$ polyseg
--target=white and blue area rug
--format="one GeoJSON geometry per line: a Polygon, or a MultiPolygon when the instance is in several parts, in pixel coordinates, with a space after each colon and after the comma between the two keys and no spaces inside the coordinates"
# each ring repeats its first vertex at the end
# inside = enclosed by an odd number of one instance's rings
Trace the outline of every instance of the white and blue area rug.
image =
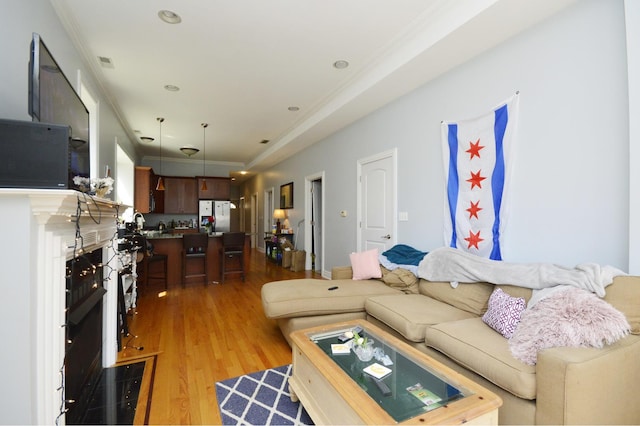
{"type": "Polygon", "coordinates": [[[288,379],[291,373],[291,365],[283,366],[229,379],[216,383],[216,395],[223,425],[313,425],[312,420],[299,402],[292,403],[288,389],[288,379]]]}

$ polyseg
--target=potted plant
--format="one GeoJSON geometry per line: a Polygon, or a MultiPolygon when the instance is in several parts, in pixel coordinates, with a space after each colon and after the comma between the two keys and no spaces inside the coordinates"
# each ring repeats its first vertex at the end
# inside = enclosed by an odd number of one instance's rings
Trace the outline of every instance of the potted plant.
{"type": "Polygon", "coordinates": [[[364,362],[370,361],[374,355],[374,349],[373,347],[374,341],[370,339],[366,336],[362,337],[356,332],[349,331],[345,333],[347,337],[352,337],[352,348],[354,352],[359,359],[364,362]]]}

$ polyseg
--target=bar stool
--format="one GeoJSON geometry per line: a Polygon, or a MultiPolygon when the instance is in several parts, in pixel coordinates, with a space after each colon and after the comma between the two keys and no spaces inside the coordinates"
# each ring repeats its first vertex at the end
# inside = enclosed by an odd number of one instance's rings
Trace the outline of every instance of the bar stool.
{"type": "Polygon", "coordinates": [[[182,286],[184,287],[187,279],[205,277],[205,286],[208,282],[208,266],[207,251],[209,238],[207,233],[194,233],[192,234],[184,234],[183,237],[182,264],[182,286]],[[188,273],[188,262],[192,263],[196,260],[202,263],[202,273],[188,273]]]}
{"type": "Polygon", "coordinates": [[[241,273],[243,282],[245,279],[244,253],[245,237],[245,233],[241,232],[227,232],[222,234],[221,261],[221,282],[224,283],[225,276],[228,274],[241,273]],[[231,266],[227,265],[229,260],[234,261],[232,260],[237,259],[237,262],[232,262],[231,266]],[[232,263],[237,263],[237,266],[234,268],[232,263]]]}
{"type": "Polygon", "coordinates": [[[146,238],[142,237],[144,241],[142,248],[138,253],[139,256],[142,251],[142,258],[141,265],[144,279],[145,287],[149,285],[150,280],[163,280],[165,291],[168,287],[168,276],[167,271],[168,255],[154,253],[153,246],[146,238]],[[152,270],[151,265],[155,264],[160,263],[161,267],[160,271],[155,271],[153,275],[150,271],[152,270]]]}

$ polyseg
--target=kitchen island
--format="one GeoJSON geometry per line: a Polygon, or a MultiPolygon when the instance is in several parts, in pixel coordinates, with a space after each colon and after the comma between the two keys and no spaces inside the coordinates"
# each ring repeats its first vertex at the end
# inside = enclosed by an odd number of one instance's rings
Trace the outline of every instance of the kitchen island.
{"type": "MultiPolygon", "coordinates": [[[[179,231],[172,231],[174,232],[160,233],[156,232],[146,235],[147,240],[153,245],[155,254],[166,254],[168,258],[167,272],[168,278],[168,287],[179,286],[182,282],[182,250],[183,246],[182,239],[183,234],[179,231]]],[[[222,233],[214,233],[209,236],[209,241],[207,250],[208,260],[208,283],[217,282],[221,282],[221,265],[222,233]]],[[[244,263],[248,266],[250,249],[250,236],[248,233],[245,238],[244,263]]],[[[195,284],[197,285],[202,283],[202,279],[194,279],[187,280],[186,285],[195,284]]],[[[198,266],[196,262],[189,262],[187,273],[191,273],[191,266],[195,272],[198,266]]],[[[161,265],[152,265],[153,269],[161,265]]]]}

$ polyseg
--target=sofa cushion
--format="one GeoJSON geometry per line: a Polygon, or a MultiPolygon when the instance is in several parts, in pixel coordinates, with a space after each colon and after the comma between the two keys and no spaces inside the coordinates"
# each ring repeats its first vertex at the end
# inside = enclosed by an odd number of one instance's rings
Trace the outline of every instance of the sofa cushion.
{"type": "Polygon", "coordinates": [[[519,397],[526,399],[536,399],[536,367],[525,364],[513,357],[508,346],[508,340],[494,331],[483,322],[480,317],[433,325],[427,328],[425,344],[441,352],[459,364],[471,370],[504,389],[519,397]]]}
{"type": "Polygon", "coordinates": [[[640,334],[640,303],[637,302],[640,300],[640,277],[636,276],[619,276],[614,278],[613,283],[605,288],[606,293],[604,299],[606,301],[624,314],[631,327],[631,334],[640,334]]]}
{"type": "Polygon", "coordinates": [[[438,282],[421,279],[419,285],[419,289],[420,293],[479,316],[483,315],[487,308],[488,300],[495,286],[487,283],[459,283],[458,288],[453,288],[449,282],[438,282]]]}
{"type": "Polygon", "coordinates": [[[507,294],[513,297],[519,298],[523,298],[527,304],[532,296],[533,290],[525,287],[521,287],[512,285],[496,285],[495,287],[500,289],[507,294]]]}
{"type": "Polygon", "coordinates": [[[365,300],[371,296],[385,294],[404,294],[400,291],[389,287],[380,281],[374,280],[350,280],[293,279],[266,283],[261,290],[262,305],[266,316],[271,319],[303,316],[322,315],[347,312],[364,312],[365,300]],[[328,290],[333,287],[338,287],[334,290],[328,290]]]}
{"type": "Polygon", "coordinates": [[[353,272],[353,280],[364,280],[372,278],[382,278],[382,273],[378,258],[379,255],[378,248],[362,252],[350,254],[350,260],[353,272]]]}
{"type": "Polygon", "coordinates": [[[428,326],[439,323],[474,317],[471,313],[458,309],[452,306],[420,294],[402,294],[398,295],[386,295],[370,297],[365,303],[367,313],[395,330],[407,339],[414,342],[422,342],[425,338],[425,331],[428,326]]]}

